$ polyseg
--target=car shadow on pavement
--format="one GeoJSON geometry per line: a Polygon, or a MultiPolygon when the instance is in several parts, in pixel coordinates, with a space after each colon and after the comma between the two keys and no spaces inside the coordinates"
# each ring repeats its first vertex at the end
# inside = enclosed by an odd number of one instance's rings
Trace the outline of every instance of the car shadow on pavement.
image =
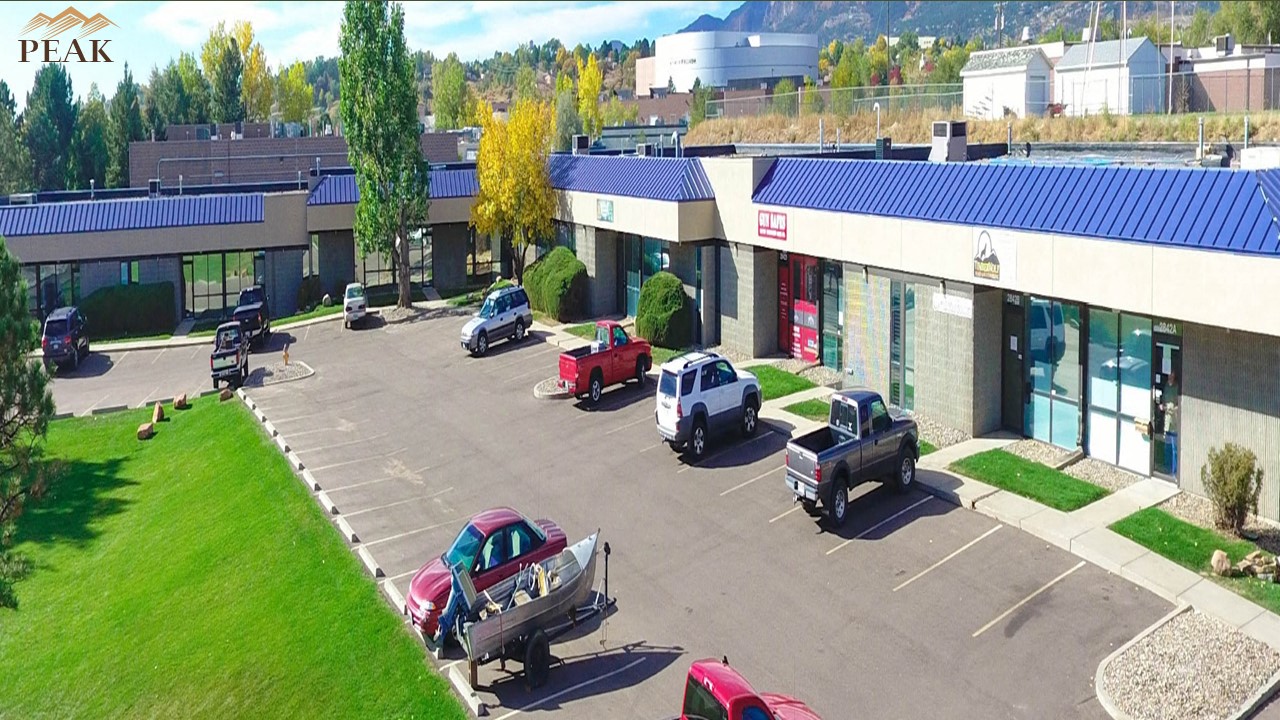
{"type": "Polygon", "coordinates": [[[291,346],[296,342],[297,338],[288,331],[274,331],[266,339],[266,341],[252,350],[252,354],[257,355],[261,355],[274,352],[279,353],[283,351],[286,346],[291,346]]]}
{"type": "Polygon", "coordinates": [[[600,401],[593,405],[588,397],[575,402],[574,407],[581,411],[595,413],[610,413],[626,409],[641,401],[653,402],[654,396],[654,385],[647,377],[642,387],[631,378],[624,383],[607,388],[601,395],[600,401]]]}
{"type": "MultiPolygon", "coordinates": [[[[681,455],[682,463],[702,469],[730,468],[751,465],[784,450],[789,439],[788,436],[758,428],[755,436],[743,440],[736,430],[719,435],[712,435],[708,441],[709,445],[707,453],[702,461],[695,463],[689,462],[685,455],[681,455]]],[[[778,462],[784,462],[781,457],[778,462]]]]}
{"type": "Polygon", "coordinates": [[[367,314],[362,318],[351,323],[349,327],[344,327],[344,330],[361,331],[366,331],[380,329],[384,327],[388,324],[386,319],[380,314],[367,314]]]}
{"type": "Polygon", "coordinates": [[[534,336],[530,333],[522,340],[516,340],[512,338],[490,338],[490,343],[487,353],[483,356],[474,356],[475,360],[484,360],[502,356],[528,348],[542,348],[541,344],[534,341],[534,336]]]}
{"type": "Polygon", "coordinates": [[[105,374],[114,366],[114,362],[109,353],[91,352],[82,359],[78,368],[72,369],[68,366],[51,370],[51,373],[55,379],[64,379],[97,377],[105,374]]]}
{"type": "Polygon", "coordinates": [[[883,539],[913,522],[926,517],[940,516],[956,510],[956,506],[940,500],[922,492],[899,493],[891,484],[868,481],[879,486],[849,500],[848,514],[844,526],[836,529],[824,513],[814,517],[820,534],[828,534],[844,540],[873,541],[883,539]]]}
{"type": "Polygon", "coordinates": [[[531,692],[526,685],[520,662],[509,663],[505,672],[499,671],[497,679],[481,689],[495,695],[504,710],[524,708],[541,712],[554,712],[575,701],[590,697],[600,696],[642,683],[657,675],[677,661],[685,652],[683,647],[650,645],[645,641],[635,641],[611,649],[568,656],[557,655],[553,644],[552,662],[546,685],[531,692]]]}
{"type": "Polygon", "coordinates": [[[414,307],[406,310],[399,310],[393,306],[379,308],[379,313],[376,317],[383,318],[383,323],[387,322],[383,315],[394,310],[397,317],[389,322],[396,324],[410,324],[442,318],[453,317],[469,317],[475,315],[479,308],[473,307],[459,307],[447,306],[431,308],[414,307]]]}

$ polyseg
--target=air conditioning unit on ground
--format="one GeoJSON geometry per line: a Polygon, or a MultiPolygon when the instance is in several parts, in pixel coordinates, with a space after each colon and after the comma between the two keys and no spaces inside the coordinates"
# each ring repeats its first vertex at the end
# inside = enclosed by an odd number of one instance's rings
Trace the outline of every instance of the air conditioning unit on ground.
{"type": "Polygon", "coordinates": [[[930,162],[965,162],[967,158],[967,123],[963,121],[938,121],[933,123],[932,140],[932,146],[929,158],[930,162]]]}

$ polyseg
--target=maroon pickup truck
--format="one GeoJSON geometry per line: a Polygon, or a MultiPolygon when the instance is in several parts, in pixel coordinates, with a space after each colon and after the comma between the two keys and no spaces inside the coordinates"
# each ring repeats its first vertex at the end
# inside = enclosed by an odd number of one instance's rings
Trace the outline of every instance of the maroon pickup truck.
{"type": "Polygon", "coordinates": [[[576,397],[587,395],[592,403],[598,402],[605,386],[621,383],[634,377],[643,388],[645,376],[652,363],[652,352],[648,341],[630,338],[619,323],[611,321],[601,321],[596,324],[596,339],[588,346],[562,353],[559,358],[559,383],[562,388],[576,397]]]}

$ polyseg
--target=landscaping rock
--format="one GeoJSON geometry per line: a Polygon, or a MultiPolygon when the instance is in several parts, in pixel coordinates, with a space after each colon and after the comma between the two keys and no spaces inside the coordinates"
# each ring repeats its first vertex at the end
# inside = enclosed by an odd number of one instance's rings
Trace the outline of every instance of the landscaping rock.
{"type": "Polygon", "coordinates": [[[138,427],[137,434],[137,438],[140,440],[147,440],[154,436],[154,423],[143,423],[138,427]]]}
{"type": "Polygon", "coordinates": [[[180,394],[174,399],[173,404],[174,409],[189,409],[190,405],[186,394],[180,394]]]}
{"type": "Polygon", "coordinates": [[[223,388],[219,394],[219,398],[220,402],[229,400],[234,397],[234,393],[228,388],[223,388]]]}
{"type": "Polygon", "coordinates": [[[153,410],[152,423],[154,424],[163,421],[164,417],[164,412],[161,403],[157,402],[154,405],[153,410]]]}
{"type": "Polygon", "coordinates": [[[329,307],[333,305],[333,301],[330,295],[326,293],[322,299],[322,305],[325,307],[329,307]]]}
{"type": "Polygon", "coordinates": [[[1215,574],[1222,576],[1228,576],[1232,570],[1232,566],[1226,553],[1219,549],[1213,552],[1211,559],[1211,566],[1215,574]]]}

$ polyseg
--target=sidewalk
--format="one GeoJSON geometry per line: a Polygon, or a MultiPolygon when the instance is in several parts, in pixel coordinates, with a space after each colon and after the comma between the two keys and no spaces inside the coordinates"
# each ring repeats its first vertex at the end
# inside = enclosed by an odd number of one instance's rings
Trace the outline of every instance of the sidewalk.
{"type": "MultiPolygon", "coordinates": [[[[213,343],[213,335],[208,335],[192,337],[188,334],[194,325],[194,321],[184,320],[169,338],[118,342],[109,341],[92,343],[92,347],[98,351],[113,351],[120,352],[194,346],[213,343]]],[[[289,330],[341,319],[343,313],[337,312],[332,314],[272,327],[272,332],[289,330]]],[[[375,315],[380,313],[379,309],[371,309],[368,314],[375,315]]],[[[31,355],[38,358],[41,352],[37,351],[31,355]]]]}
{"type": "Polygon", "coordinates": [[[1175,604],[1187,604],[1280,651],[1280,617],[1208,579],[1110,530],[1107,526],[1139,510],[1152,507],[1178,494],[1180,490],[1167,482],[1148,478],[1070,513],[1059,511],[990,485],[953,474],[945,467],[964,457],[1009,444],[1013,440],[1000,437],[978,438],[942,449],[920,460],[917,478],[922,488],[938,497],[986,515],[1056,545],[1175,604]]]}

